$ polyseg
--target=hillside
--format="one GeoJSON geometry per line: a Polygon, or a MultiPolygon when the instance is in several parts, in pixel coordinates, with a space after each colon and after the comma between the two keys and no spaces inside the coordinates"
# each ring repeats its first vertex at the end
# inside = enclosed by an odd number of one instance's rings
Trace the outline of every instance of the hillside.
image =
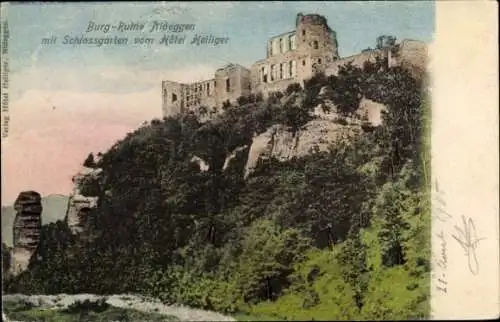
{"type": "Polygon", "coordinates": [[[101,175],[87,180],[80,190],[99,198],[98,206],[87,214],[81,235],[73,236],[65,223],[59,222],[44,226],[40,245],[29,270],[16,277],[4,276],[7,293],[36,293],[40,294],[83,293],[115,294],[138,293],[158,298],[166,303],[184,305],[233,315],[241,319],[293,320],[422,319],[429,315],[430,233],[430,215],[427,180],[429,157],[426,89],[409,72],[398,67],[388,69],[381,61],[358,68],[351,65],[342,66],[338,76],[318,75],[305,83],[304,89],[297,85],[290,86],[285,93],[274,93],[266,101],[254,96],[239,98],[237,106],[226,105],[224,113],[204,124],[193,114],[151,121],[113,145],[96,163],[101,175]],[[369,106],[368,117],[362,108],[369,106]]]}
{"type": "MultiPolygon", "coordinates": [[[[42,198],[42,205],[43,209],[42,214],[42,225],[45,225],[56,222],[58,220],[64,220],[68,204],[68,197],[61,195],[50,195],[42,198]]],[[[2,242],[9,246],[12,246],[12,228],[16,213],[15,212],[13,204],[12,206],[2,206],[1,212],[2,222],[1,220],[2,230],[2,242]]]]}

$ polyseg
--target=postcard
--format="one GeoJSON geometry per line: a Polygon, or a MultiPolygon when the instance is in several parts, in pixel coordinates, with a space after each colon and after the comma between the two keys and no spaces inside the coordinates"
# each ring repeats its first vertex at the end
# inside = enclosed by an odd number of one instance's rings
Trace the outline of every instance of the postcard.
{"type": "Polygon", "coordinates": [[[497,3],[487,1],[205,2],[153,2],[1,3],[2,263],[2,321],[269,321],[463,319],[494,319],[500,312],[498,144],[498,31],[497,3]]]}

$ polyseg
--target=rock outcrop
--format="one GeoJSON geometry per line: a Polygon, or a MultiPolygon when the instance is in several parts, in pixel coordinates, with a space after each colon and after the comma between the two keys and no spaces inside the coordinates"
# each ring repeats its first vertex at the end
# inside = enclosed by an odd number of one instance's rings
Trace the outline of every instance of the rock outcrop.
{"type": "MultiPolygon", "coordinates": [[[[356,114],[351,117],[345,117],[339,114],[335,105],[328,97],[327,88],[323,87],[317,97],[322,101],[311,113],[314,118],[295,132],[289,127],[280,124],[272,126],[265,132],[255,136],[250,147],[245,172],[245,179],[253,171],[259,160],[273,157],[280,161],[290,160],[295,157],[302,157],[315,152],[327,151],[330,146],[341,141],[348,141],[354,136],[362,132],[365,126],[374,127],[382,125],[382,113],[387,109],[384,105],[362,97],[356,114]]],[[[287,98],[296,100],[293,104],[301,104],[301,97],[287,98]]]]}
{"type": "Polygon", "coordinates": [[[14,204],[16,215],[13,227],[13,248],[11,256],[11,271],[15,276],[27,269],[29,263],[32,256],[35,252],[40,241],[41,228],[42,224],[41,219],[42,208],[41,201],[41,197],[39,193],[34,191],[26,191],[20,193],[14,204]]]}
{"type": "Polygon", "coordinates": [[[265,132],[254,137],[253,141],[248,154],[247,163],[245,169],[245,179],[255,168],[259,159],[265,159],[273,157],[280,161],[284,161],[289,160],[295,157],[302,157],[315,152],[323,151],[327,151],[329,146],[341,140],[346,140],[360,132],[361,128],[359,124],[341,124],[334,121],[322,119],[317,119],[311,121],[304,125],[301,129],[294,133],[291,128],[283,125],[275,125],[271,127],[265,132]]]}
{"type": "Polygon", "coordinates": [[[73,177],[74,186],[73,191],[68,200],[68,207],[65,220],[69,228],[74,235],[82,232],[86,215],[94,208],[97,207],[98,197],[88,196],[83,195],[81,191],[82,186],[86,180],[97,180],[98,175],[102,172],[102,169],[84,167],[78,174],[73,177]]]}
{"type": "MultiPolygon", "coordinates": [[[[64,220],[68,205],[68,196],[56,194],[47,195],[42,197],[41,202],[43,211],[41,216],[42,226],[48,224],[57,222],[59,220],[64,220]]],[[[2,216],[1,224],[2,232],[1,231],[2,243],[10,247],[13,247],[13,229],[16,212],[13,204],[9,206],[2,206],[1,216],[2,216]]]]}

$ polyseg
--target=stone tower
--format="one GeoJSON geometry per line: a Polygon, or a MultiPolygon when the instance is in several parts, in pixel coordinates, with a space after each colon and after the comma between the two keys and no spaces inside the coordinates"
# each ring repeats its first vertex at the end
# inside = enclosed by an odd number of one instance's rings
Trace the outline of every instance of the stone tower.
{"type": "Polygon", "coordinates": [[[162,96],[163,116],[166,117],[175,115],[180,114],[184,111],[185,106],[184,97],[184,84],[176,82],[170,81],[162,81],[162,96]]]}
{"type": "Polygon", "coordinates": [[[40,194],[34,191],[26,191],[20,193],[14,204],[16,215],[13,227],[13,248],[11,261],[11,269],[13,274],[16,275],[27,269],[29,263],[32,256],[36,250],[40,241],[40,236],[42,223],[41,220],[42,207],[40,194]]]}
{"type": "Polygon", "coordinates": [[[298,64],[297,74],[300,79],[306,79],[311,77],[318,72],[324,72],[326,66],[334,61],[339,59],[338,48],[338,44],[336,34],[328,25],[327,19],[323,16],[316,14],[309,14],[305,15],[298,13],[296,20],[297,51],[300,55],[307,56],[307,59],[302,59],[298,64]]]}

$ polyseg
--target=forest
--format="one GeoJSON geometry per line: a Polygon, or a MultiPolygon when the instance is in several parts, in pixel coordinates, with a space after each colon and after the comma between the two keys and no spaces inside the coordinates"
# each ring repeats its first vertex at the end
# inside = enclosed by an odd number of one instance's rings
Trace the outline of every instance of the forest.
{"type": "Polygon", "coordinates": [[[204,124],[191,114],[150,121],[119,141],[93,161],[91,156],[86,165],[102,168],[101,176],[84,184],[86,195],[99,197],[99,206],[86,216],[84,233],[73,236],[63,221],[43,226],[41,242],[27,271],[15,277],[3,274],[4,292],[37,294],[88,293],[108,294],[137,293],[156,297],[167,303],[174,303],[226,313],[242,320],[290,320],[425,319],[429,314],[430,286],[430,136],[430,108],[425,82],[399,67],[387,68],[382,61],[359,66],[345,65],[336,76],[317,75],[301,86],[297,84],[266,99],[254,95],[239,99],[237,104],[225,104],[223,114],[204,124]],[[328,150],[285,161],[264,158],[248,177],[243,178],[248,150],[240,151],[225,170],[224,165],[227,155],[239,147],[251,145],[253,137],[275,124],[286,124],[295,132],[312,119],[312,109],[322,103],[318,95],[323,87],[344,118],[354,116],[362,97],[386,105],[382,126],[366,127],[349,142],[340,141],[328,150]],[[191,160],[194,155],[205,160],[209,167],[205,172],[191,160]],[[301,104],[289,104],[291,96],[302,97],[301,104]]]}

